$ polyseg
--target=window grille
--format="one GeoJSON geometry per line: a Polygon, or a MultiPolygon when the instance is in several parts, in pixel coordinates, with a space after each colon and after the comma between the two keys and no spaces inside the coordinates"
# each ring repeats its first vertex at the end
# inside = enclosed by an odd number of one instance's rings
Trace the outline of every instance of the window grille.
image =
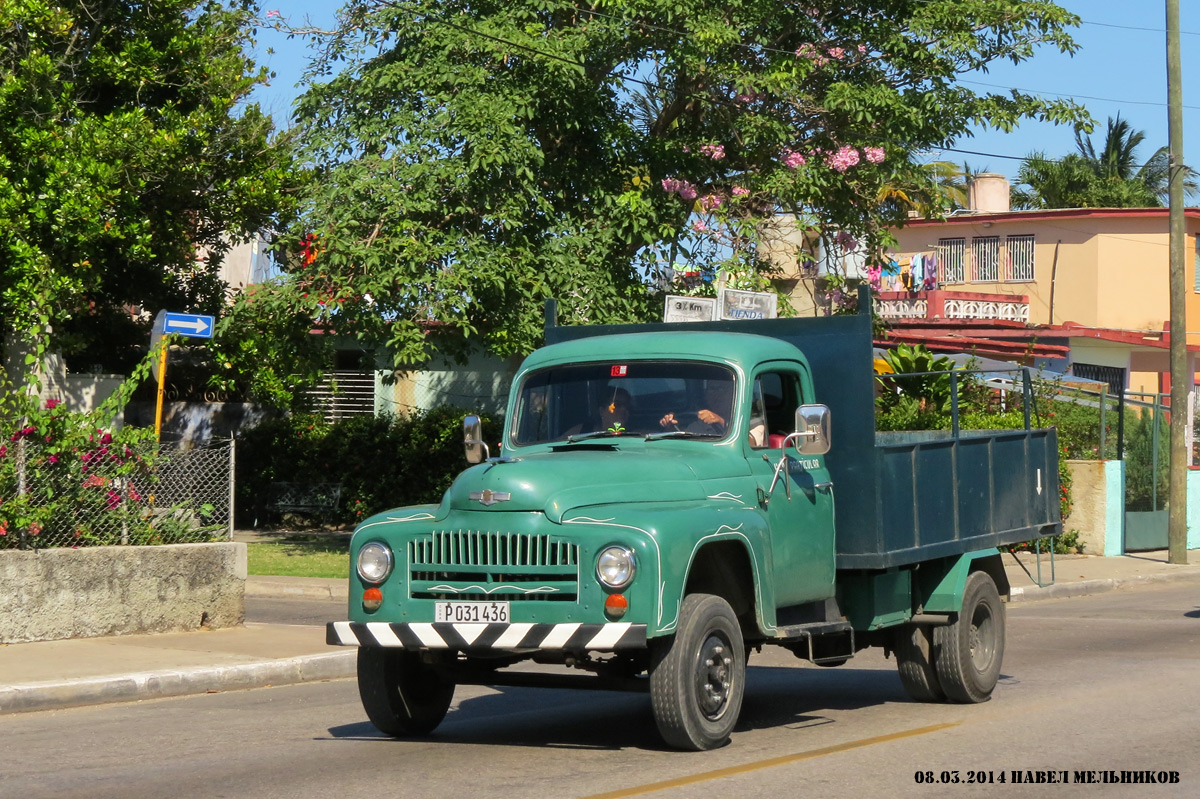
{"type": "Polygon", "coordinates": [[[999,282],[999,237],[979,237],[972,240],[972,251],[974,271],[973,282],[999,282]]]}
{"type": "Polygon", "coordinates": [[[1007,273],[1006,280],[1017,282],[1026,282],[1035,280],[1034,263],[1034,243],[1035,237],[1031,235],[1013,235],[1006,238],[1007,261],[1007,273]]]}
{"type": "Polygon", "coordinates": [[[965,238],[943,238],[938,241],[937,249],[938,253],[939,271],[938,280],[940,284],[965,283],[965,238]]]}

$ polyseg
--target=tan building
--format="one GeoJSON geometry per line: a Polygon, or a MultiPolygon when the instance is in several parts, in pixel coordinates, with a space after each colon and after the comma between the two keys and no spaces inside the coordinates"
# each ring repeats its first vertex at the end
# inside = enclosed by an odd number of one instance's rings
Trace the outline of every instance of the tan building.
{"type": "MultiPolygon", "coordinates": [[[[1124,370],[1130,377],[1127,387],[1134,391],[1167,391],[1162,375],[1170,371],[1167,356],[1169,305],[1168,210],[1156,208],[1124,209],[1070,209],[958,213],[943,221],[915,220],[894,234],[898,243],[891,255],[897,267],[882,275],[885,315],[897,317],[927,316],[895,305],[907,296],[909,307],[933,286],[952,299],[946,318],[990,318],[1015,320],[1070,341],[1070,362],[1124,370]],[[920,291],[913,283],[920,277],[920,291]]],[[[1188,292],[1186,302],[1190,344],[1200,346],[1200,209],[1187,209],[1188,292]]]]}

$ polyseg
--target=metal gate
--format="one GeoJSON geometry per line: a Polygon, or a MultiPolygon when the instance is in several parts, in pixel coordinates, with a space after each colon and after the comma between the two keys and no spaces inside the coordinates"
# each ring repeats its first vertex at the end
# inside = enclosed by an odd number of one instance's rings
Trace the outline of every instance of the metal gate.
{"type": "Polygon", "coordinates": [[[1167,505],[1170,464],[1169,429],[1165,394],[1139,394],[1127,392],[1123,410],[1123,452],[1120,456],[1125,462],[1124,548],[1125,552],[1164,549],[1168,547],[1168,512],[1167,505]],[[1129,400],[1131,394],[1140,400],[1129,400]]]}

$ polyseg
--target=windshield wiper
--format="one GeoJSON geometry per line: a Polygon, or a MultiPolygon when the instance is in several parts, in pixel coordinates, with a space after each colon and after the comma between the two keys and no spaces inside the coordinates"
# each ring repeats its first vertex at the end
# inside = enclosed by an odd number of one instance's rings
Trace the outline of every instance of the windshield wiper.
{"type": "Polygon", "coordinates": [[[644,440],[649,441],[670,438],[721,438],[724,434],[708,433],[699,433],[681,430],[670,431],[650,434],[646,435],[644,440]]]}
{"type": "Polygon", "coordinates": [[[614,432],[610,430],[604,430],[585,433],[574,434],[567,437],[566,442],[573,443],[604,436],[611,437],[626,436],[637,435],[626,431],[614,432]]]}

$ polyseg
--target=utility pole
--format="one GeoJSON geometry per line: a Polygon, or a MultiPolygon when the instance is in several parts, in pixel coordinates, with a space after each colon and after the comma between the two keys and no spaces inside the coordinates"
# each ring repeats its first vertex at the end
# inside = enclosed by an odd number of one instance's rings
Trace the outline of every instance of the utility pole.
{"type": "Polygon", "coordinates": [[[1184,178],[1181,65],[1179,19],[1179,0],[1166,0],[1166,19],[1169,135],[1169,253],[1171,401],[1168,542],[1168,563],[1187,564],[1187,466],[1190,462],[1185,443],[1186,429],[1189,420],[1188,405],[1194,380],[1188,357],[1185,311],[1186,290],[1184,268],[1186,234],[1184,210],[1184,178]]]}

